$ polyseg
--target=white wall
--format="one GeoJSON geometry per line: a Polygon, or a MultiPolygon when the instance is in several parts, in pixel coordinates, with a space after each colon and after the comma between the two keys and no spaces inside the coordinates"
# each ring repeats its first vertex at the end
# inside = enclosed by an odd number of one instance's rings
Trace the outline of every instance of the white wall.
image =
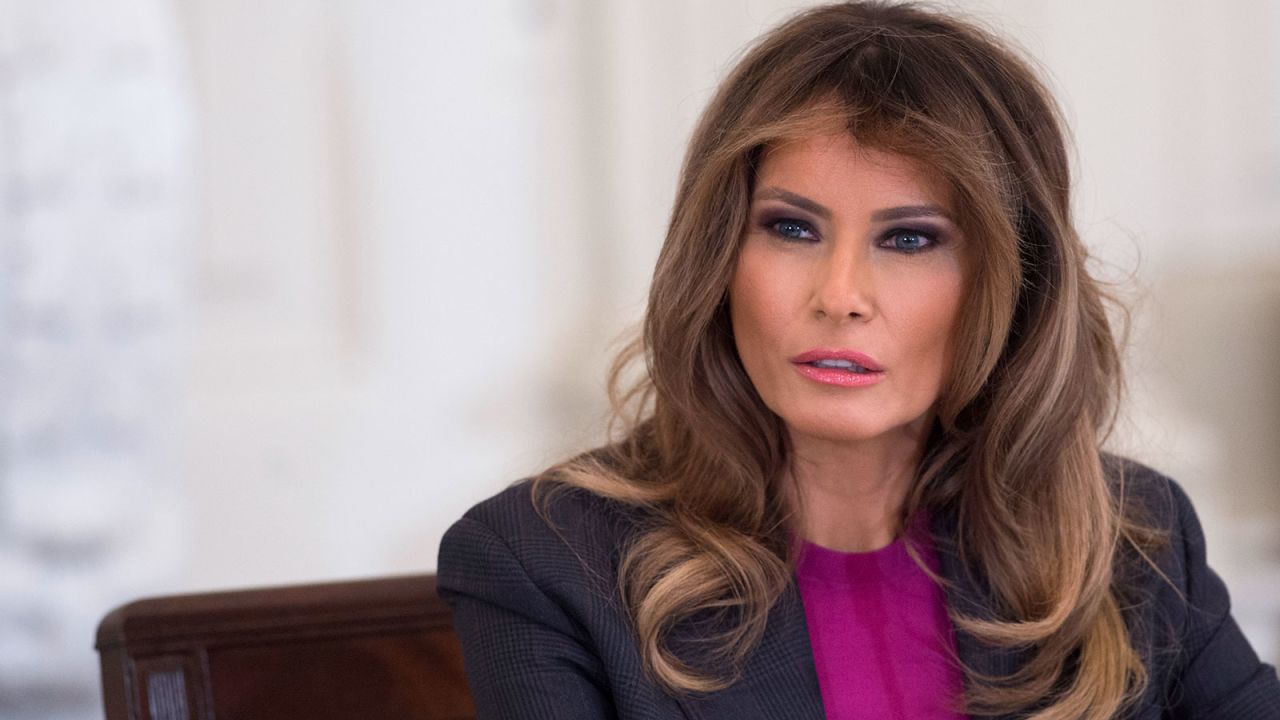
{"type": "Polygon", "coordinates": [[[103,611],[124,596],[165,591],[184,560],[183,499],[174,486],[179,354],[191,322],[187,294],[191,239],[193,109],[189,78],[172,8],[165,0],[0,0],[0,717],[22,720],[62,717],[96,707],[96,660],[89,646],[103,611]]]}
{"type": "Polygon", "coordinates": [[[533,233],[532,170],[536,20],[509,3],[217,2],[186,5],[206,119],[201,342],[195,348],[188,406],[186,473],[194,510],[189,587],[213,587],[427,569],[433,566],[438,531],[466,508],[472,487],[492,493],[518,471],[543,461],[537,409],[545,396],[541,368],[555,359],[544,339],[545,280],[556,271],[533,233]]]}

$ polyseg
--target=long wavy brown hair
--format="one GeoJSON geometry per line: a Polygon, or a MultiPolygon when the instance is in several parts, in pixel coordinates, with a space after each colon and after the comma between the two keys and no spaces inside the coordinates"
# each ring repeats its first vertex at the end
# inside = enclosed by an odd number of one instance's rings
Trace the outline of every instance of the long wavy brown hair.
{"type": "Polygon", "coordinates": [[[969,671],[964,710],[977,715],[1032,709],[1037,719],[1110,718],[1143,689],[1147,675],[1121,615],[1115,561],[1122,542],[1148,548],[1159,538],[1127,520],[1122,496],[1104,474],[1098,445],[1112,422],[1120,385],[1120,362],[1101,287],[1086,271],[1087,254],[1070,220],[1068,147],[1052,97],[1020,55],[972,22],[913,4],[854,2],[819,7],[800,14],[759,39],[721,85],[692,134],[668,230],[656,268],[641,335],[615,362],[609,387],[621,428],[616,443],[550,468],[535,487],[542,502],[548,488],[576,486],[643,510],[646,522],[622,554],[618,584],[649,673],[672,692],[713,690],[728,685],[763,634],[767,612],[792,581],[793,557],[787,539],[797,509],[785,502],[789,449],[784,423],[758,397],[736,354],[726,294],[747,222],[755,168],[766,146],[842,123],[860,144],[908,157],[942,173],[954,194],[958,225],[974,250],[972,278],[959,326],[954,366],[937,404],[936,422],[902,513],[903,519],[921,508],[945,508],[959,517],[958,548],[963,561],[988,582],[996,600],[994,621],[951,613],[955,624],[989,645],[1031,649],[1030,661],[1013,676],[992,678],[969,671]],[[692,662],[671,650],[673,632],[696,619],[708,651],[692,662]],[[645,370],[638,381],[624,382],[639,360],[645,370]],[[704,622],[708,612],[726,622],[704,622]]]}

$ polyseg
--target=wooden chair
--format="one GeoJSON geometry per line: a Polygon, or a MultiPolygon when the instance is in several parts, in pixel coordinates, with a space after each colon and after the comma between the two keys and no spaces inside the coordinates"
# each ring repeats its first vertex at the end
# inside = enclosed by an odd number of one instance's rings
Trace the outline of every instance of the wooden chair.
{"type": "Polygon", "coordinates": [[[475,715],[449,610],[436,594],[434,575],[417,576],[142,599],[115,610],[102,619],[97,636],[106,720],[471,720],[475,715]]]}

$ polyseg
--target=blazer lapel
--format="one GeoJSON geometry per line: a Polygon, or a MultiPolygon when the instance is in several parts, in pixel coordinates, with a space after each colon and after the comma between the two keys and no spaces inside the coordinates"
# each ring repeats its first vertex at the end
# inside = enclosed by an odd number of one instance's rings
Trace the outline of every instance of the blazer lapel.
{"type": "Polygon", "coordinates": [[[690,719],[750,718],[754,720],[824,720],[825,716],[802,603],[798,591],[793,582],[770,612],[767,625],[759,648],[750,657],[739,680],[725,690],[681,700],[682,708],[690,719]]]}

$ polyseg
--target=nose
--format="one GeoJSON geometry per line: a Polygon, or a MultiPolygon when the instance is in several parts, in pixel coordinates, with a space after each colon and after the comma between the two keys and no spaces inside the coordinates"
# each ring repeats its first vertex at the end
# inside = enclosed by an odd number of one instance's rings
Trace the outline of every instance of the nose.
{"type": "Polygon", "coordinates": [[[815,269],[812,307],[816,317],[841,321],[847,319],[870,319],[874,306],[874,275],[870,259],[854,242],[838,243],[833,244],[833,250],[822,258],[815,269]]]}

